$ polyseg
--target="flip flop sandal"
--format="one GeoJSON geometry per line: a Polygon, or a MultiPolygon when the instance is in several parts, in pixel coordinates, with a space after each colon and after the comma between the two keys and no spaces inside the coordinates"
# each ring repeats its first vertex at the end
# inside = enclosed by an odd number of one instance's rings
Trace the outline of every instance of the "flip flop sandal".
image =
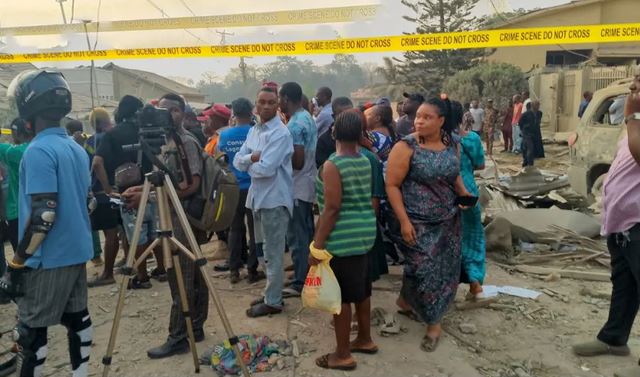
{"type": "Polygon", "coordinates": [[[375,347],[370,349],[360,348],[351,348],[350,351],[352,353],[356,353],[372,355],[377,354],[379,350],[377,346],[375,347]]]}
{"type": "Polygon", "coordinates": [[[427,335],[425,335],[422,340],[420,346],[421,350],[425,352],[433,352],[436,350],[439,343],[440,337],[434,339],[427,335]]]}
{"type": "Polygon", "coordinates": [[[88,288],[104,286],[113,284],[117,283],[113,277],[106,279],[102,279],[98,277],[87,282],[87,286],[88,288]]]}
{"type": "Polygon", "coordinates": [[[329,366],[329,360],[330,354],[325,354],[315,360],[316,365],[321,368],[325,369],[329,369],[345,371],[352,371],[356,369],[357,365],[355,361],[350,364],[344,365],[329,366]]]}
{"type": "Polygon", "coordinates": [[[417,322],[421,323],[422,321],[417,314],[416,312],[411,309],[407,309],[409,310],[397,310],[397,313],[410,319],[416,322],[417,322]]]}
{"type": "Polygon", "coordinates": [[[266,304],[262,303],[251,307],[251,308],[246,311],[246,315],[251,318],[255,318],[272,315],[273,314],[278,314],[282,312],[282,309],[272,307],[266,304]]]}

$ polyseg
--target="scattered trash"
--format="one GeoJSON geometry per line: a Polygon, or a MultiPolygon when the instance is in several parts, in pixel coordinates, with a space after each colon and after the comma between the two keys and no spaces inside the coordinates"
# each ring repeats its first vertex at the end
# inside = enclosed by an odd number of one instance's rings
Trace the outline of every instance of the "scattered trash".
{"type": "Polygon", "coordinates": [[[522,298],[537,299],[542,293],[529,289],[511,286],[502,286],[484,285],[483,288],[483,292],[486,297],[491,297],[495,296],[499,293],[522,298]]]}
{"type": "MultiPolygon", "coordinates": [[[[278,363],[284,350],[289,345],[285,342],[272,342],[269,337],[264,336],[246,335],[240,335],[238,344],[242,358],[251,373],[269,371],[275,368],[282,369],[278,363]]],[[[201,365],[210,365],[219,376],[232,375],[240,374],[240,367],[237,362],[233,349],[228,342],[217,345],[203,354],[200,358],[201,365]]]]}

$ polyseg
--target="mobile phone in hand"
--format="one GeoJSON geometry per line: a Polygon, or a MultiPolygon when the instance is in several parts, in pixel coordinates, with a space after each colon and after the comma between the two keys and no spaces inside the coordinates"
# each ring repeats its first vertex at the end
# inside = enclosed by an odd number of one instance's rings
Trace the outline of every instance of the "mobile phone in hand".
{"type": "Polygon", "coordinates": [[[478,196],[458,196],[455,201],[455,205],[460,205],[466,207],[473,207],[477,204],[478,200],[478,196]]]}

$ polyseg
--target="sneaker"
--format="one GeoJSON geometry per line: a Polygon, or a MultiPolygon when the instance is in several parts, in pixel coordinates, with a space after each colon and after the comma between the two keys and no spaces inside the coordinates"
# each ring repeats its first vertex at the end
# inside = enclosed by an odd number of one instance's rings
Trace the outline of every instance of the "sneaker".
{"type": "Polygon", "coordinates": [[[611,346],[597,339],[592,341],[583,343],[577,344],[573,346],[573,351],[576,355],[588,357],[593,356],[606,355],[608,354],[618,356],[627,356],[630,354],[630,350],[627,345],[619,346],[611,346]]]}
{"type": "Polygon", "coordinates": [[[149,289],[152,288],[152,284],[151,284],[150,280],[143,281],[139,280],[136,276],[129,281],[127,288],[129,290],[145,289],[149,289]]]}
{"type": "Polygon", "coordinates": [[[214,266],[214,271],[219,272],[225,272],[229,271],[229,266],[227,262],[225,262],[214,266]]]}

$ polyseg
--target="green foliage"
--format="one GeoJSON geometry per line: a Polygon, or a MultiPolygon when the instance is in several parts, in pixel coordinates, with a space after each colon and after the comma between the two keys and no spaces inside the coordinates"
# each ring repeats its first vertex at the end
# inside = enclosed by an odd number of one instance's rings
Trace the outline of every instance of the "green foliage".
{"type": "Polygon", "coordinates": [[[486,15],[484,19],[480,20],[481,28],[484,29],[489,29],[498,28],[506,22],[514,18],[519,17],[532,11],[521,8],[509,12],[499,13],[494,13],[490,15],[486,15]]]}
{"type": "MultiPolygon", "coordinates": [[[[408,87],[418,91],[429,97],[440,93],[445,79],[460,71],[468,69],[477,64],[481,58],[485,56],[487,51],[483,49],[461,49],[459,50],[407,51],[404,55],[404,59],[398,67],[402,82],[408,87]]],[[[403,17],[407,20],[416,23],[416,34],[477,30],[480,25],[478,19],[471,15],[472,10],[477,4],[479,0],[401,0],[402,4],[411,9],[415,15],[403,17]]]]}
{"type": "Polygon", "coordinates": [[[366,85],[366,75],[353,55],[337,54],[332,62],[323,66],[315,65],[311,60],[302,60],[295,57],[277,57],[276,60],[261,67],[250,65],[244,65],[244,75],[242,67],[234,68],[226,75],[222,83],[218,82],[209,82],[202,80],[198,83],[198,87],[207,97],[207,101],[228,102],[242,96],[253,99],[263,81],[274,81],[281,85],[286,82],[292,81],[300,84],[304,92],[310,97],[314,95],[318,87],[327,86],[332,89],[334,96],[349,96],[351,92],[366,85]]]}
{"type": "Polygon", "coordinates": [[[450,98],[460,101],[461,103],[465,103],[475,99],[480,100],[490,98],[494,99],[496,106],[501,107],[505,107],[514,94],[519,93],[527,89],[528,85],[524,75],[519,67],[505,63],[484,63],[470,69],[458,73],[446,80],[443,88],[450,98]]]}

